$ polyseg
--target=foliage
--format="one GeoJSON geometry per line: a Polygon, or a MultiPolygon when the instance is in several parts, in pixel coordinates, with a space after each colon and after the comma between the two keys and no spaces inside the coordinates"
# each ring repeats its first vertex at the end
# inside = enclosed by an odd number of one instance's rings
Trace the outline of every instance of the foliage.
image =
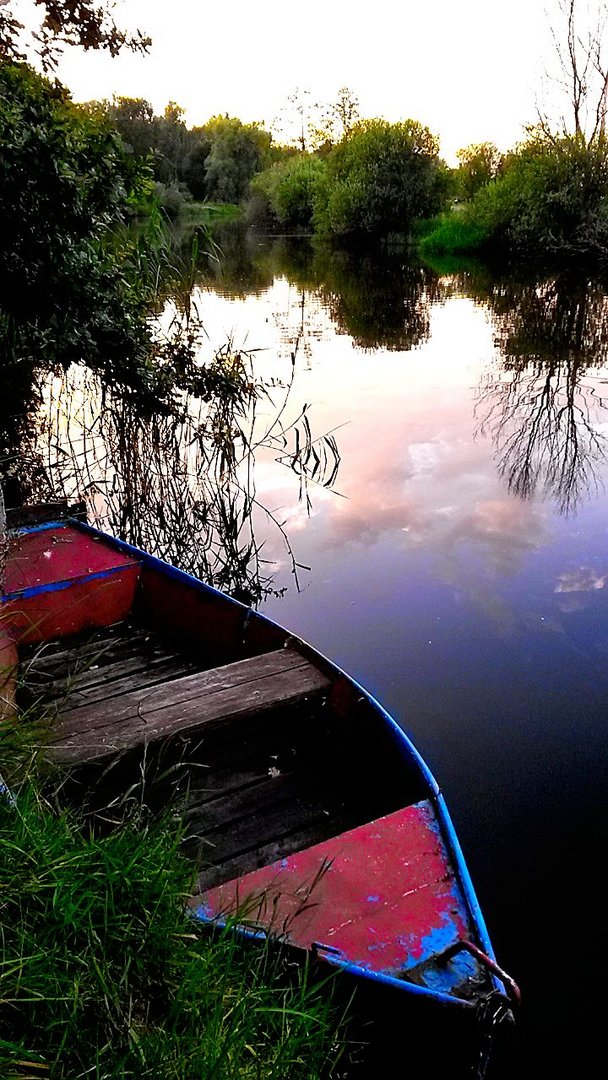
{"type": "Polygon", "coordinates": [[[326,165],[322,159],[309,155],[298,155],[276,164],[266,171],[258,175],[252,182],[252,191],[265,197],[272,214],[280,224],[291,229],[311,229],[317,193],[326,171],[326,165]]]}
{"type": "Polygon", "coordinates": [[[124,152],[118,137],[105,122],[76,107],[58,84],[51,84],[24,65],[0,65],[0,214],[4,223],[0,238],[0,330],[5,358],[9,355],[64,362],[84,359],[121,367],[129,354],[133,362],[144,356],[148,343],[148,332],[141,314],[143,299],[125,275],[118,255],[100,243],[109,226],[125,214],[129,198],[146,186],[146,176],[124,152]]]}
{"type": "Polygon", "coordinates": [[[203,126],[188,128],[184,121],[184,110],[174,102],[169,102],[162,116],[156,116],[150,102],[140,98],[115,97],[112,102],[89,102],[89,109],[106,115],[119,134],[125,147],[136,159],[147,161],[157,183],[174,192],[166,204],[173,209],[176,205],[175,192],[180,192],[186,202],[191,198],[201,201],[206,199],[238,204],[247,194],[251,178],[269,163],[276,152],[271,146],[271,135],[258,124],[244,124],[238,119],[225,116],[213,117],[203,126]]]}
{"type": "Polygon", "coordinates": [[[605,256],[608,251],[608,146],[601,142],[588,145],[584,138],[572,136],[549,136],[541,129],[531,130],[525,143],[503,159],[497,176],[479,188],[469,204],[456,208],[436,221],[434,229],[421,240],[420,247],[423,254],[464,251],[490,248],[542,260],[549,256],[605,256]]]}
{"type": "Polygon", "coordinates": [[[53,70],[65,45],[77,45],[86,50],[107,50],[114,57],[124,48],[137,52],[146,52],[151,42],[139,30],[131,37],[117,26],[112,13],[113,4],[106,0],[35,0],[36,6],[42,9],[38,29],[27,38],[24,25],[18,21],[13,12],[17,7],[17,0],[3,0],[0,12],[0,60],[23,60],[26,45],[34,46],[39,55],[45,71],[53,70]]]}
{"type": "Polygon", "coordinates": [[[608,156],[604,144],[586,146],[584,140],[574,137],[547,138],[542,132],[532,132],[527,142],[505,160],[502,173],[498,179],[479,191],[472,205],[472,219],[491,234],[493,241],[523,255],[603,253],[608,246],[608,156]]]}
{"type": "Polygon", "coordinates": [[[2,949],[0,1025],[0,1073],[6,1077],[49,1075],[50,1080],[86,1078],[132,1080],[162,1076],[168,1080],[200,1078],[315,1078],[336,1054],[336,1022],[326,985],[312,986],[305,969],[288,981],[281,955],[266,949],[255,954],[241,946],[229,929],[212,936],[183,913],[186,900],[192,889],[193,870],[180,855],[180,832],[172,825],[128,820],[105,835],[91,834],[74,812],[53,812],[34,783],[23,782],[14,803],[0,799],[0,871],[2,878],[2,949]]]}
{"type": "Polygon", "coordinates": [[[271,135],[257,124],[243,124],[239,119],[227,117],[213,117],[204,128],[210,143],[210,150],[205,163],[205,173],[208,197],[223,202],[238,203],[247,195],[251,178],[263,167],[264,159],[270,148],[271,135]]]}
{"type": "Polygon", "coordinates": [[[502,157],[495,144],[490,141],[477,144],[472,144],[458,151],[457,156],[459,162],[458,177],[462,195],[466,200],[470,200],[478,191],[496,177],[499,171],[502,157]]]}
{"type": "Polygon", "coordinates": [[[15,442],[15,425],[4,413],[19,414],[19,422],[26,422],[19,404],[34,396],[35,372],[82,363],[103,373],[104,377],[137,394],[140,409],[179,409],[179,391],[189,388],[201,328],[195,311],[185,303],[178,318],[161,334],[150,313],[164,303],[159,284],[172,272],[160,222],[153,217],[146,232],[134,237],[119,227],[137,200],[151,190],[147,169],[129,154],[102,114],[74,106],[65,90],[22,65],[0,65],[0,210],[4,224],[0,239],[0,345],[5,385],[10,389],[0,415],[0,442],[15,442]]]}
{"type": "Polygon", "coordinates": [[[335,234],[385,235],[391,232],[407,232],[416,218],[436,213],[442,202],[442,183],[437,141],[427,128],[412,119],[394,125],[380,119],[358,123],[348,139],[339,144],[327,158],[327,171],[316,200],[315,225],[319,232],[335,234]]]}

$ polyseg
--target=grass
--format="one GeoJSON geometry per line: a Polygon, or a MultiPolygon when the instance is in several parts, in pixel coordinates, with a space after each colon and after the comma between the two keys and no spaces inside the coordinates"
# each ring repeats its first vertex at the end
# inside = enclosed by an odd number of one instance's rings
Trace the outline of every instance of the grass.
{"type": "MultiPolygon", "coordinates": [[[[180,832],[173,821],[150,823],[128,820],[105,836],[92,835],[77,812],[56,809],[45,797],[34,766],[20,777],[13,801],[0,796],[0,1076],[9,1080],[47,1077],[51,1080],[145,1080],[200,1080],[312,1078],[330,1075],[341,1053],[340,1027],[329,984],[312,980],[306,966],[293,966],[277,947],[248,948],[229,928],[212,932],[183,913],[192,888],[193,870],[180,853],[180,832]]],[[[9,782],[17,775],[10,764],[4,775],[9,782]]]]}
{"type": "Polygon", "coordinates": [[[453,211],[437,218],[429,224],[428,229],[418,242],[418,251],[423,257],[431,255],[443,255],[462,254],[481,251],[488,239],[488,232],[485,227],[471,219],[461,212],[453,211]]]}
{"type": "Polygon", "coordinates": [[[180,211],[179,216],[180,220],[186,219],[191,220],[201,220],[219,222],[233,220],[239,217],[242,211],[240,207],[234,204],[215,204],[206,202],[186,201],[180,211]]]}

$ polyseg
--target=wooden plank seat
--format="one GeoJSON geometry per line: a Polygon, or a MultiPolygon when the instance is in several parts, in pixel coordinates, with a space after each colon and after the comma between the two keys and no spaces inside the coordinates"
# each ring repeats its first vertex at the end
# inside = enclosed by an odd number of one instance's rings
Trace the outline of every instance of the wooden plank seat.
{"type": "Polygon", "coordinates": [[[227,724],[232,720],[295,704],[329,689],[330,680],[294,649],[287,647],[210,670],[199,671],[129,691],[128,675],[121,681],[120,692],[114,695],[111,682],[105,695],[91,686],[92,694],[74,706],[68,697],[67,707],[59,708],[53,727],[53,736],[49,752],[53,760],[65,764],[78,764],[93,761],[146,744],[211,725],[215,726],[227,724]]]}

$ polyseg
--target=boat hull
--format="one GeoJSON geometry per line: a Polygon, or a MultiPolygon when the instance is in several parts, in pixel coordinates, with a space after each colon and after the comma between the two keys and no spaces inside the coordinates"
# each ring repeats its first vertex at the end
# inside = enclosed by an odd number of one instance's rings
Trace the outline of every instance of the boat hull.
{"type": "Polygon", "coordinates": [[[31,650],[54,639],[73,641],[76,655],[86,635],[115,624],[141,636],[141,627],[171,643],[173,653],[130,665],[131,676],[97,673],[85,672],[56,709],[56,735],[48,750],[51,759],[82,771],[98,763],[106,774],[109,759],[136,762],[137,755],[184,739],[206,769],[212,759],[216,776],[230,772],[225,788],[199,794],[197,828],[205,834],[196,855],[201,871],[191,911],[202,920],[235,920],[245,934],[278,938],[362,978],[416,997],[466,1011],[505,988],[458,841],[437,782],[404,731],[364,688],[316,650],[264,616],[148,554],[81,523],[67,521],[20,531],[13,539],[1,612],[5,649],[31,650]],[[332,785],[348,794],[339,813],[332,803],[332,785]],[[256,744],[239,757],[239,740],[256,744]],[[271,839],[261,836],[268,820],[274,822],[271,839]],[[232,814],[230,837],[222,813],[232,814]]]}

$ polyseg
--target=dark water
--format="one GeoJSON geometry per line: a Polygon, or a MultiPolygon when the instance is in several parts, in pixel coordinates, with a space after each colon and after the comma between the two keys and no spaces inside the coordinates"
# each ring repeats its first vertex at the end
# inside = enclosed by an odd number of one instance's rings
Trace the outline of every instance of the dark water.
{"type": "MultiPolygon", "coordinates": [[[[252,349],[254,370],[272,392],[257,402],[253,441],[260,442],[254,465],[245,457],[231,479],[231,570],[241,558],[248,566],[232,583],[264,596],[263,610],[313,643],[365,684],[408,730],[444,789],[499,959],[521,984],[524,1003],[518,1039],[496,1068],[499,1076],[581,1075],[584,1056],[604,1043],[597,1017],[602,988],[604,892],[601,858],[606,842],[608,759],[608,525],[605,484],[608,473],[608,299],[603,286],[575,273],[516,278],[477,267],[414,267],[398,252],[375,256],[311,250],[305,241],[248,239],[246,243],[227,236],[223,262],[203,279],[199,299],[211,350],[230,338],[235,348],[252,349]],[[273,441],[278,407],[285,441],[273,441]]],[[[46,385],[38,412],[46,427],[34,440],[45,469],[68,495],[85,494],[101,521],[192,568],[212,572],[200,552],[200,460],[183,430],[172,442],[137,425],[127,443],[146,460],[133,463],[119,437],[124,415],[107,403],[100,423],[96,381],[75,373],[46,385]],[[182,454],[159,480],[149,471],[160,444],[159,460],[182,454]],[[126,492],[140,532],[123,512],[126,492]]]]}

